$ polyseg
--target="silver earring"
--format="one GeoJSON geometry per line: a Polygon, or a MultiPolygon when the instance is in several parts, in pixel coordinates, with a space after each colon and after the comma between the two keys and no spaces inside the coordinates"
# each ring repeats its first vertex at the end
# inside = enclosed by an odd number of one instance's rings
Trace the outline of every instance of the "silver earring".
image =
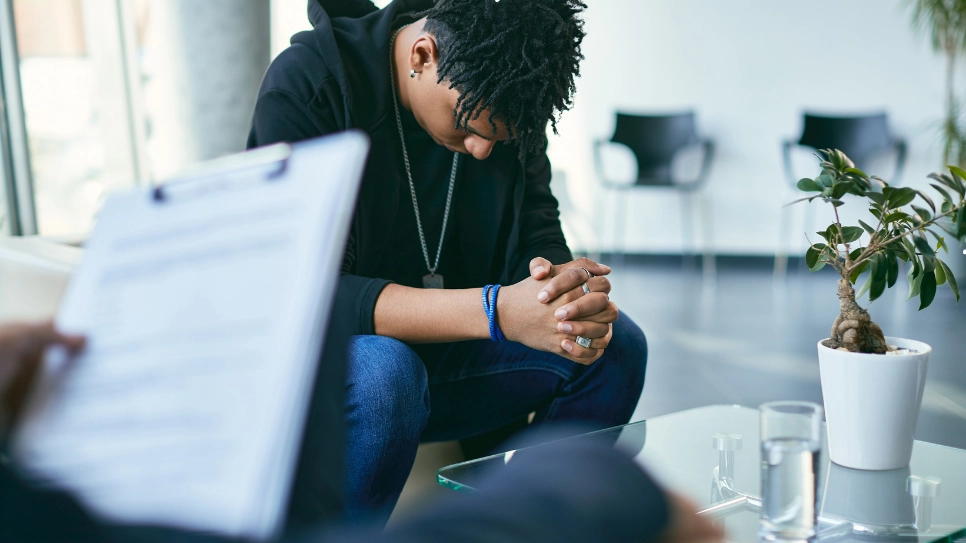
{"type": "Polygon", "coordinates": [[[410,73],[410,77],[413,78],[417,77],[416,76],[416,74],[415,70],[411,69],[410,73]]]}

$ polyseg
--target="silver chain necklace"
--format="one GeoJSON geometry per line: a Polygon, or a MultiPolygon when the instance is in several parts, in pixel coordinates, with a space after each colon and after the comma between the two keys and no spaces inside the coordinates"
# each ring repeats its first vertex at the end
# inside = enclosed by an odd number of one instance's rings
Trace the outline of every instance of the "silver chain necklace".
{"type": "Polygon", "coordinates": [[[407,176],[423,254],[429,274],[423,277],[423,288],[444,288],[443,276],[435,273],[438,267],[451,205],[459,159],[459,153],[455,151],[452,166],[441,232],[435,262],[431,265],[418,205],[416,191],[412,177],[410,163],[407,150],[401,116],[395,89],[395,75],[393,67],[394,53],[394,45],[396,38],[405,26],[396,31],[390,42],[390,69],[392,93],[397,125],[401,143],[405,169],[407,176]]]}

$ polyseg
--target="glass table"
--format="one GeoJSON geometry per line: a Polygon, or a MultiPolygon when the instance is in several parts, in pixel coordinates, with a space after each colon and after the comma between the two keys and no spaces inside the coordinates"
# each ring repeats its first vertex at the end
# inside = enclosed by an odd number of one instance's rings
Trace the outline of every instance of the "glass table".
{"type": "MultiPolygon", "coordinates": [[[[649,420],[595,432],[595,436],[611,439],[616,447],[628,453],[664,486],[690,497],[704,514],[722,525],[730,541],[757,541],[760,504],[759,416],[757,410],[738,406],[709,406],[653,418],[649,420]]],[[[894,539],[911,542],[951,541],[966,537],[966,451],[919,441],[915,443],[910,467],[888,471],[865,471],[846,468],[829,462],[827,454],[827,437],[823,437],[819,476],[819,540],[836,542],[894,539]]],[[[474,483],[489,472],[500,469],[511,460],[516,450],[439,469],[437,476],[440,485],[459,491],[475,491],[474,483]]],[[[536,447],[553,447],[553,442],[536,447]]]]}

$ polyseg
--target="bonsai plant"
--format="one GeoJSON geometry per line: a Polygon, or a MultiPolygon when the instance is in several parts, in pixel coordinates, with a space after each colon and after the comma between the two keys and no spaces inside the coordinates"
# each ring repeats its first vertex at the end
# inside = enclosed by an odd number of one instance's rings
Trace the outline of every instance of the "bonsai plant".
{"type": "Polygon", "coordinates": [[[833,207],[835,221],[810,242],[805,261],[812,272],[830,265],[839,275],[837,291],[841,311],[832,324],[830,336],[818,343],[821,379],[828,425],[830,458],[838,464],[861,469],[895,469],[908,465],[911,455],[915,425],[921,403],[930,347],[918,341],[887,337],[856,300],[868,291],[870,303],[898,282],[901,260],[908,266],[909,298],[919,297],[919,310],[932,304],[939,286],[948,285],[958,301],[961,293],[951,268],[938,256],[948,250],[946,235],[958,241],[966,240],[966,171],[950,165],[949,174],[935,173],[929,176],[939,197],[935,200],[924,192],[909,187],[892,187],[880,178],[861,172],[841,150],[824,150],[820,152],[821,174],[813,179],[800,179],[798,189],[812,194],[794,202],[821,200],[833,207]],[[854,225],[843,225],[838,211],[849,194],[868,204],[871,219],[854,225]],[[863,274],[866,280],[857,293],[853,286],[863,274]],[[885,354],[902,354],[906,356],[881,356],[885,354]]]}

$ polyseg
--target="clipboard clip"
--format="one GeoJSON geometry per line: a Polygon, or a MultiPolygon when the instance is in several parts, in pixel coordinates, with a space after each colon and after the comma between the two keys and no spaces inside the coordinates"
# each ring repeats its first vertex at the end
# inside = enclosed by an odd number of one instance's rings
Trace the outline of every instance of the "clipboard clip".
{"type": "Polygon", "coordinates": [[[287,169],[289,161],[292,155],[292,146],[287,143],[279,143],[205,162],[197,166],[188,169],[180,175],[157,186],[151,192],[151,199],[157,203],[169,201],[172,195],[170,190],[183,187],[191,183],[236,174],[242,174],[254,170],[264,169],[265,181],[272,181],[283,177],[287,169]]]}

